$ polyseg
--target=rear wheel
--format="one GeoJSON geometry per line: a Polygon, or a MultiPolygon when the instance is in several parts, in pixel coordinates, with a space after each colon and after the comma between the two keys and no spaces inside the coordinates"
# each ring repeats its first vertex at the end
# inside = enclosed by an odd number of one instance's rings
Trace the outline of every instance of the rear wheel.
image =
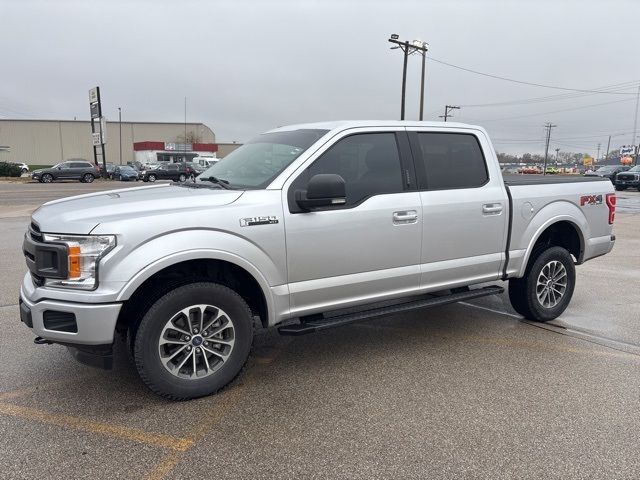
{"type": "Polygon", "coordinates": [[[89,173],[85,173],[81,178],[81,182],[87,183],[91,183],[93,182],[95,178],[93,174],[89,173]]]}
{"type": "Polygon", "coordinates": [[[514,310],[528,319],[543,322],[550,321],[561,315],[570,303],[575,286],[575,265],[570,253],[562,247],[551,247],[538,253],[535,257],[531,259],[523,277],[518,279],[511,279],[509,283],[509,297],[514,310]]]}
{"type": "Polygon", "coordinates": [[[156,180],[156,175],[152,174],[151,173],[148,177],[148,181],[151,182],[155,182],[156,180]]]}
{"type": "Polygon", "coordinates": [[[185,182],[187,178],[185,174],[180,174],[179,177],[179,182],[185,182]]]}
{"type": "Polygon", "coordinates": [[[51,183],[53,180],[53,176],[50,174],[43,174],[41,178],[41,182],[44,183],[51,183]]]}
{"type": "Polygon", "coordinates": [[[156,301],[144,316],[137,330],[133,344],[133,355],[138,373],[146,385],[157,394],[175,400],[184,400],[212,394],[227,385],[239,374],[247,360],[253,341],[253,321],[251,312],[245,301],[234,291],[220,284],[205,282],[199,282],[176,288],[156,301]]]}

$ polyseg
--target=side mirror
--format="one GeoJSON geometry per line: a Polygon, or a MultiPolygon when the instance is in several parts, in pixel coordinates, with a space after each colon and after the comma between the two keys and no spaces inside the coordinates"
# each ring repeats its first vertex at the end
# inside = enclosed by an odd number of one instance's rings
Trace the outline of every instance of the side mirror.
{"type": "Polygon", "coordinates": [[[340,175],[334,174],[316,174],[309,181],[306,191],[298,190],[295,193],[295,200],[302,210],[309,211],[315,208],[331,206],[338,206],[346,204],[346,194],[345,181],[340,175]]]}

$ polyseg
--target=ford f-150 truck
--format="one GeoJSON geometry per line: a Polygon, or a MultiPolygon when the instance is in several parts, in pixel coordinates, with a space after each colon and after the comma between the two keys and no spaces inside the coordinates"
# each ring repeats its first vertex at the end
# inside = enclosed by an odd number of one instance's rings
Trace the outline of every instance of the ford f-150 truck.
{"type": "Polygon", "coordinates": [[[616,237],[612,236],[616,199],[611,182],[607,178],[529,177],[504,179],[487,133],[482,128],[463,124],[398,121],[344,121],[282,127],[258,136],[207,169],[194,183],[159,185],[88,194],[49,202],[35,211],[22,245],[28,268],[19,293],[21,320],[37,334],[36,343],[64,344],[78,360],[109,369],[116,333],[123,333],[141,378],[152,391],[172,399],[186,399],[211,394],[229,383],[241,370],[250,353],[255,325],[278,326],[281,334],[298,335],[376,317],[501,293],[503,287],[486,283],[508,281],[508,295],[515,310],[528,319],[545,322],[556,318],[568,307],[576,282],[575,266],[611,251],[616,237]]]}

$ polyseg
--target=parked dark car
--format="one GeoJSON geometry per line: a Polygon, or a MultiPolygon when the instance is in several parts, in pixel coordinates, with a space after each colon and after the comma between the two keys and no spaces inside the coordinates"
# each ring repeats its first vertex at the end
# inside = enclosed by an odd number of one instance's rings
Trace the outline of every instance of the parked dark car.
{"type": "Polygon", "coordinates": [[[99,175],[99,171],[95,165],[85,160],[68,160],[50,168],[34,170],[32,174],[32,179],[36,180],[42,183],[50,183],[55,180],[78,180],[85,183],[91,183],[99,175]]]}
{"type": "Polygon", "coordinates": [[[123,181],[138,181],[139,177],[139,172],[132,167],[128,165],[123,165],[121,166],[116,166],[112,172],[111,177],[116,180],[123,181]]]}
{"type": "Polygon", "coordinates": [[[194,170],[183,163],[168,163],[160,165],[158,168],[151,170],[145,170],[141,172],[141,177],[144,182],[154,182],[157,180],[172,180],[178,182],[184,182],[190,178],[194,178],[196,174],[194,170]]]}
{"type": "MultiPolygon", "coordinates": [[[[116,166],[115,164],[111,163],[107,163],[106,166],[107,177],[112,178],[113,178],[113,172],[116,166]]],[[[98,166],[99,172],[102,177],[103,173],[104,167],[102,163],[99,163],[98,166]]]]}
{"type": "Polygon", "coordinates": [[[617,191],[625,190],[630,187],[637,188],[640,192],[640,165],[637,165],[632,168],[624,172],[618,173],[616,176],[614,184],[617,191]]]}
{"type": "Polygon", "coordinates": [[[597,176],[605,178],[609,178],[612,183],[615,183],[615,179],[617,174],[621,172],[627,171],[630,167],[626,166],[607,165],[599,167],[596,171],[585,172],[584,176],[597,176]]]}

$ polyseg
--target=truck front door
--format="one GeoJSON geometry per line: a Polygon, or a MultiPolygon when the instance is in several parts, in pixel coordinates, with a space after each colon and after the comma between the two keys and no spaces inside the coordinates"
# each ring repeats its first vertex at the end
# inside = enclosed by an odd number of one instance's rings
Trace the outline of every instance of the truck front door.
{"type": "Polygon", "coordinates": [[[419,267],[422,220],[420,196],[408,179],[414,178],[406,133],[382,129],[374,132],[344,134],[329,147],[325,147],[288,181],[284,189],[287,262],[292,315],[302,315],[329,310],[333,307],[360,304],[401,295],[419,288],[420,271],[419,267]],[[295,202],[295,190],[305,190],[310,178],[318,174],[339,174],[346,182],[346,204],[304,213],[295,202]]]}

